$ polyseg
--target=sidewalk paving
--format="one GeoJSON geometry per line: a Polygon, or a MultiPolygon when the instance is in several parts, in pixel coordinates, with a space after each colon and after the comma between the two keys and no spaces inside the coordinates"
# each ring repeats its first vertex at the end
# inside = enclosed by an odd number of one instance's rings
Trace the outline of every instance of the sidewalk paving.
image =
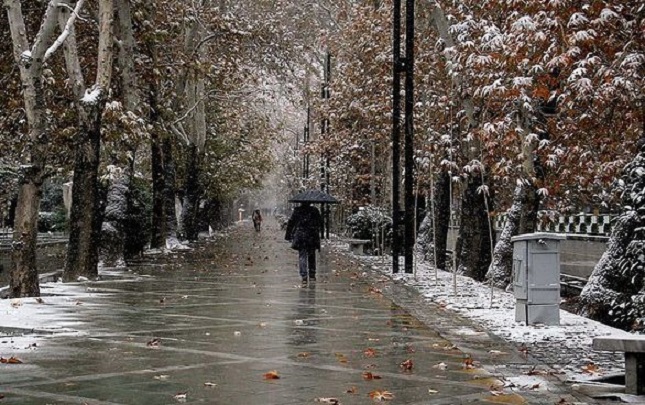
{"type": "Polygon", "coordinates": [[[174,404],[179,403],[226,404],[372,404],[380,398],[390,404],[575,404],[596,403],[573,391],[552,374],[531,373],[536,360],[461,315],[436,305],[429,305],[421,295],[399,283],[390,283],[382,290],[377,283],[384,283],[382,274],[365,270],[358,258],[342,255],[337,249],[325,249],[319,260],[318,283],[300,288],[296,252],[290,249],[276,223],[269,220],[258,234],[249,222],[243,222],[222,237],[196,244],[191,251],[152,256],[129,271],[102,271],[102,281],[66,284],[44,284],[42,302],[29,298],[0,303],[0,357],[19,359],[20,364],[0,363],[0,404],[174,404]]]}

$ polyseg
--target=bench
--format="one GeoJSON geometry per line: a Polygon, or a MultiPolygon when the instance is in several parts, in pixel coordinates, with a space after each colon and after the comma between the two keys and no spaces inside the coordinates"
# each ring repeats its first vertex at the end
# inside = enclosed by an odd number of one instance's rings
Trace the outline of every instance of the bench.
{"type": "Polygon", "coordinates": [[[625,393],[633,395],[645,395],[645,335],[627,335],[625,336],[609,336],[597,337],[593,339],[593,349],[605,351],[621,351],[625,353],[625,393]]]}
{"type": "Polygon", "coordinates": [[[371,240],[355,239],[347,239],[343,241],[349,244],[349,248],[352,253],[356,255],[364,255],[364,245],[371,242],[371,240]]]}

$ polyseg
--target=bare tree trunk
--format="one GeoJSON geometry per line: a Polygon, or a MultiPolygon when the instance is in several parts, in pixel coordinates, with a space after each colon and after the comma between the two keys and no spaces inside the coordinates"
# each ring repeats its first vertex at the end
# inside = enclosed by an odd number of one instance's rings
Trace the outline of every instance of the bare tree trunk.
{"type": "MultiPolygon", "coordinates": [[[[475,172],[469,175],[461,197],[460,227],[457,239],[455,254],[460,272],[479,280],[483,278],[491,260],[489,223],[484,198],[490,198],[478,193],[479,186],[483,185],[481,176],[475,172]]],[[[435,1],[429,0],[427,3],[429,7],[433,26],[448,47],[455,47],[455,40],[450,32],[450,24],[439,4],[435,1]]],[[[475,114],[474,104],[469,92],[463,90],[465,78],[460,76],[454,76],[452,80],[455,92],[460,95],[459,101],[467,117],[467,131],[475,129],[479,124],[475,114]]],[[[473,161],[480,158],[481,142],[475,138],[464,145],[463,149],[466,160],[473,161]]],[[[445,258],[439,262],[437,263],[445,263],[445,258]]]]}
{"type": "Polygon", "coordinates": [[[152,201],[152,225],[150,247],[158,249],[164,247],[166,238],[165,205],[165,183],[166,181],[164,173],[162,146],[158,131],[154,128],[151,139],[151,161],[152,183],[153,192],[152,201]]]}
{"type": "MultiPolygon", "coordinates": [[[[98,48],[96,80],[91,89],[86,89],[77,47],[75,33],[72,28],[64,47],[67,70],[74,87],[75,93],[79,100],[76,102],[79,118],[79,133],[75,145],[74,182],[72,192],[72,205],[70,217],[70,235],[67,258],[63,277],[65,281],[74,281],[80,276],[95,278],[98,274],[98,250],[100,243],[100,207],[98,177],[101,137],[101,119],[103,110],[107,100],[107,93],[111,82],[114,10],[113,0],[99,0],[99,44],[98,48]]],[[[62,8],[61,15],[66,14],[69,10],[62,8]]]]}
{"type": "Polygon", "coordinates": [[[48,48],[52,41],[57,23],[58,3],[53,0],[49,2],[39,31],[35,36],[31,48],[28,39],[20,0],[4,0],[4,6],[6,10],[11,33],[14,60],[20,71],[20,77],[23,88],[23,97],[28,126],[28,145],[23,154],[24,160],[20,180],[15,214],[10,281],[10,288],[12,297],[40,296],[36,259],[37,228],[38,216],[42,192],[41,187],[44,179],[48,139],[45,132],[45,103],[42,82],[43,64],[56,48],[48,48]]]}
{"type": "MultiPolygon", "coordinates": [[[[154,72],[158,66],[157,43],[153,35],[146,35],[143,44],[143,51],[152,62],[146,66],[147,71],[144,76],[147,83],[149,111],[149,121],[152,127],[150,147],[152,186],[152,214],[150,247],[154,249],[161,249],[165,248],[167,234],[166,219],[166,177],[163,139],[165,135],[161,129],[160,108],[158,99],[159,89],[154,72]]],[[[151,0],[145,0],[144,5],[145,18],[150,21],[154,20],[155,2],[151,0]]]]}
{"type": "Polygon", "coordinates": [[[447,254],[447,241],[451,218],[450,213],[451,209],[450,204],[450,178],[449,173],[442,171],[439,175],[435,185],[435,231],[436,233],[435,238],[437,261],[437,267],[442,270],[446,270],[447,254]]]}
{"type": "Polygon", "coordinates": [[[166,234],[166,248],[178,242],[177,229],[177,217],[175,208],[176,192],[175,179],[176,181],[176,173],[173,153],[172,140],[165,137],[162,142],[162,146],[163,164],[165,176],[164,193],[165,222],[166,234]]]}
{"type": "Polygon", "coordinates": [[[66,263],[63,277],[64,281],[75,281],[81,276],[95,279],[98,275],[98,249],[100,245],[100,228],[96,222],[96,218],[100,215],[99,202],[98,172],[100,152],[100,112],[96,111],[93,117],[88,117],[88,122],[81,123],[79,138],[76,147],[72,193],[72,207],[69,225],[70,233],[66,263]]]}
{"type": "MultiPolygon", "coordinates": [[[[507,211],[505,221],[499,239],[495,245],[491,264],[486,275],[486,279],[491,280],[495,287],[504,288],[511,282],[513,247],[511,241],[512,236],[527,232],[532,232],[531,229],[522,228],[522,220],[523,212],[527,206],[527,201],[529,201],[528,205],[533,206],[532,201],[531,194],[535,194],[535,187],[529,184],[519,184],[515,187],[511,208],[507,211]]],[[[524,224],[531,224],[529,221],[524,224]]]]}
{"type": "MultiPolygon", "coordinates": [[[[125,226],[124,222],[128,212],[132,209],[131,204],[132,200],[129,196],[129,190],[134,174],[134,162],[136,158],[136,150],[130,150],[128,170],[123,174],[115,177],[111,176],[111,183],[108,187],[107,203],[105,220],[101,228],[101,238],[100,259],[106,266],[120,266],[125,264],[125,257],[124,253],[126,236],[124,232],[125,226]]],[[[136,80],[134,69],[134,60],[135,42],[132,29],[131,13],[129,0],[116,0],[118,18],[117,31],[119,48],[118,57],[119,74],[121,93],[125,110],[136,114],[138,99],[136,80]]]]}
{"type": "Polygon", "coordinates": [[[470,176],[468,180],[462,197],[463,201],[461,212],[460,229],[457,241],[455,254],[457,258],[458,272],[466,275],[474,279],[479,281],[483,280],[491,262],[491,253],[490,248],[491,244],[489,228],[488,215],[486,209],[485,194],[479,191],[482,185],[481,178],[477,176],[470,176]]]}
{"type": "Polygon", "coordinates": [[[186,173],[186,183],[183,210],[182,212],[184,229],[187,240],[194,241],[198,239],[199,229],[199,205],[201,196],[199,180],[200,162],[200,158],[198,149],[196,145],[192,144],[188,146],[188,153],[186,173]]]}
{"type": "Polygon", "coordinates": [[[24,170],[19,188],[18,200],[16,208],[12,249],[12,265],[10,273],[10,286],[11,296],[15,298],[22,297],[36,296],[40,295],[36,258],[37,229],[38,215],[42,192],[41,187],[42,182],[39,168],[33,166],[24,170]]]}

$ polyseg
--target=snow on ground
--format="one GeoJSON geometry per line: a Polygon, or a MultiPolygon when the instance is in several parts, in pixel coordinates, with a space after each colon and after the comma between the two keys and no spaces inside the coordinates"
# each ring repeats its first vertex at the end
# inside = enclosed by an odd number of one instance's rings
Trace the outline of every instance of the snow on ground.
{"type": "MultiPolygon", "coordinates": [[[[94,287],[89,287],[86,282],[66,283],[60,281],[40,283],[41,297],[37,298],[33,297],[14,299],[0,299],[0,355],[8,356],[16,354],[26,350],[33,350],[46,336],[82,336],[89,333],[80,314],[85,309],[91,308],[101,304],[92,303],[90,298],[98,296],[104,297],[110,294],[110,290],[100,288],[100,281],[92,283],[94,287]]],[[[106,268],[99,271],[100,278],[129,282],[136,281],[142,277],[121,268],[106,268]]]]}
{"type": "MultiPolygon", "coordinates": [[[[527,347],[535,358],[566,373],[567,378],[572,381],[586,381],[603,376],[624,372],[624,363],[621,352],[616,354],[595,351],[591,348],[593,337],[611,335],[630,335],[626,332],[560,309],[560,326],[530,325],[515,321],[515,299],[512,292],[506,292],[475,281],[471,278],[444,271],[437,271],[428,263],[416,263],[416,274],[391,274],[391,256],[383,260],[379,257],[361,256],[353,257],[395,281],[400,282],[417,290],[428,300],[473,321],[500,338],[517,347],[527,347]],[[596,373],[593,368],[586,367],[591,363],[599,367],[596,373]]],[[[347,245],[336,245],[336,249],[347,252],[347,245]]]]}

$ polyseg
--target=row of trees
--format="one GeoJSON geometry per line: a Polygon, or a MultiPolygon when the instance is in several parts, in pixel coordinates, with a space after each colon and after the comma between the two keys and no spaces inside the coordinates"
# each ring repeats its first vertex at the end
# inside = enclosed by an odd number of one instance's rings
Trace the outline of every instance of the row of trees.
{"type": "Polygon", "coordinates": [[[38,220],[43,184],[54,176],[69,177],[73,185],[64,281],[76,280],[80,276],[97,277],[99,260],[121,263],[133,238],[153,248],[173,247],[180,237],[196,240],[203,216],[216,224],[240,190],[256,188],[275,163],[276,148],[306,95],[305,80],[315,72],[312,56],[319,35],[299,35],[304,30],[315,34],[330,11],[322,1],[315,11],[303,15],[304,2],[203,0],[191,2],[128,0],[22,2],[18,0],[3,0],[5,13],[0,16],[0,35],[11,40],[0,43],[0,82],[5,90],[0,95],[0,168],[16,176],[3,176],[3,201],[16,198],[10,290],[13,297],[39,295],[39,287],[35,253],[38,220]],[[142,188],[151,194],[148,223],[133,232],[130,213],[143,210],[142,188]],[[101,241],[109,248],[100,251],[101,241]]]}
{"type": "MultiPolygon", "coordinates": [[[[0,18],[0,30],[13,41],[0,44],[0,81],[6,90],[0,97],[0,144],[4,166],[19,171],[14,243],[13,296],[38,294],[35,261],[36,224],[42,184],[51,175],[73,170],[73,191],[66,279],[96,275],[100,233],[113,242],[113,261],[122,257],[124,212],[136,202],[132,191],[138,178],[152,184],[151,248],[175,244],[178,232],[191,240],[197,235],[200,206],[213,218],[239,190],[256,186],[271,167],[276,141],[300,139],[304,122],[311,140],[299,151],[311,160],[309,187],[325,181],[328,161],[333,192],[350,205],[388,206],[390,192],[391,70],[392,5],[390,0],[350,1],[252,1],[202,0],[188,4],[150,0],[50,1],[22,9],[23,1],[3,0],[7,13],[0,18]],[[331,72],[329,87],[318,94],[326,70],[331,72]],[[180,221],[176,221],[175,200],[180,199],[180,221]]],[[[615,293],[615,305],[644,296],[642,255],[626,253],[643,226],[642,200],[637,191],[644,172],[639,160],[637,140],[643,137],[644,10],[638,0],[615,3],[596,0],[497,1],[425,1],[416,6],[415,123],[416,193],[429,199],[428,219],[437,267],[445,268],[447,223],[452,216],[459,216],[459,237],[455,250],[458,271],[503,286],[510,278],[510,236],[534,230],[541,210],[573,211],[591,205],[624,212],[624,234],[590,284],[615,293]],[[498,241],[491,231],[490,217],[505,211],[508,219],[498,241]],[[629,257],[618,276],[605,276],[622,256],[629,257]],[[618,181],[628,162],[626,179],[618,181]],[[629,276],[629,292],[623,287],[629,276]]],[[[284,173],[277,177],[291,190],[303,185],[297,150],[281,154],[284,173]]],[[[600,302],[606,294],[584,294],[585,312],[616,321],[600,302]]],[[[629,325],[644,315],[632,309],[621,322],[629,325]]]]}
{"type": "MultiPolygon", "coordinates": [[[[644,136],[645,11],[639,1],[624,2],[559,0],[543,1],[425,1],[416,6],[415,73],[415,149],[417,194],[429,197],[429,217],[438,268],[445,268],[446,235],[450,216],[458,216],[460,225],[455,252],[458,271],[479,280],[488,279],[502,288],[510,282],[512,257],[511,236],[534,231],[541,211],[576,212],[588,207],[623,213],[620,243],[614,242],[613,260],[598,268],[582,299],[584,312],[610,323],[630,328],[643,319],[643,307],[620,319],[610,310],[629,301],[643,302],[645,264],[642,255],[630,254],[629,263],[617,264],[634,241],[642,245],[643,201],[633,185],[642,184],[644,172],[637,144],[644,136]],[[506,223],[497,241],[491,229],[491,216],[506,212],[506,223]],[[600,283],[608,293],[591,293],[600,283]],[[604,268],[624,268],[607,276],[604,268]],[[627,163],[628,180],[619,180],[627,163]]],[[[337,28],[326,38],[334,60],[330,100],[321,100],[314,110],[314,122],[328,116],[332,123],[332,132],[319,137],[309,151],[332,159],[336,193],[357,205],[384,205],[389,200],[391,109],[391,53],[392,1],[343,2],[336,15],[337,28]]]]}

